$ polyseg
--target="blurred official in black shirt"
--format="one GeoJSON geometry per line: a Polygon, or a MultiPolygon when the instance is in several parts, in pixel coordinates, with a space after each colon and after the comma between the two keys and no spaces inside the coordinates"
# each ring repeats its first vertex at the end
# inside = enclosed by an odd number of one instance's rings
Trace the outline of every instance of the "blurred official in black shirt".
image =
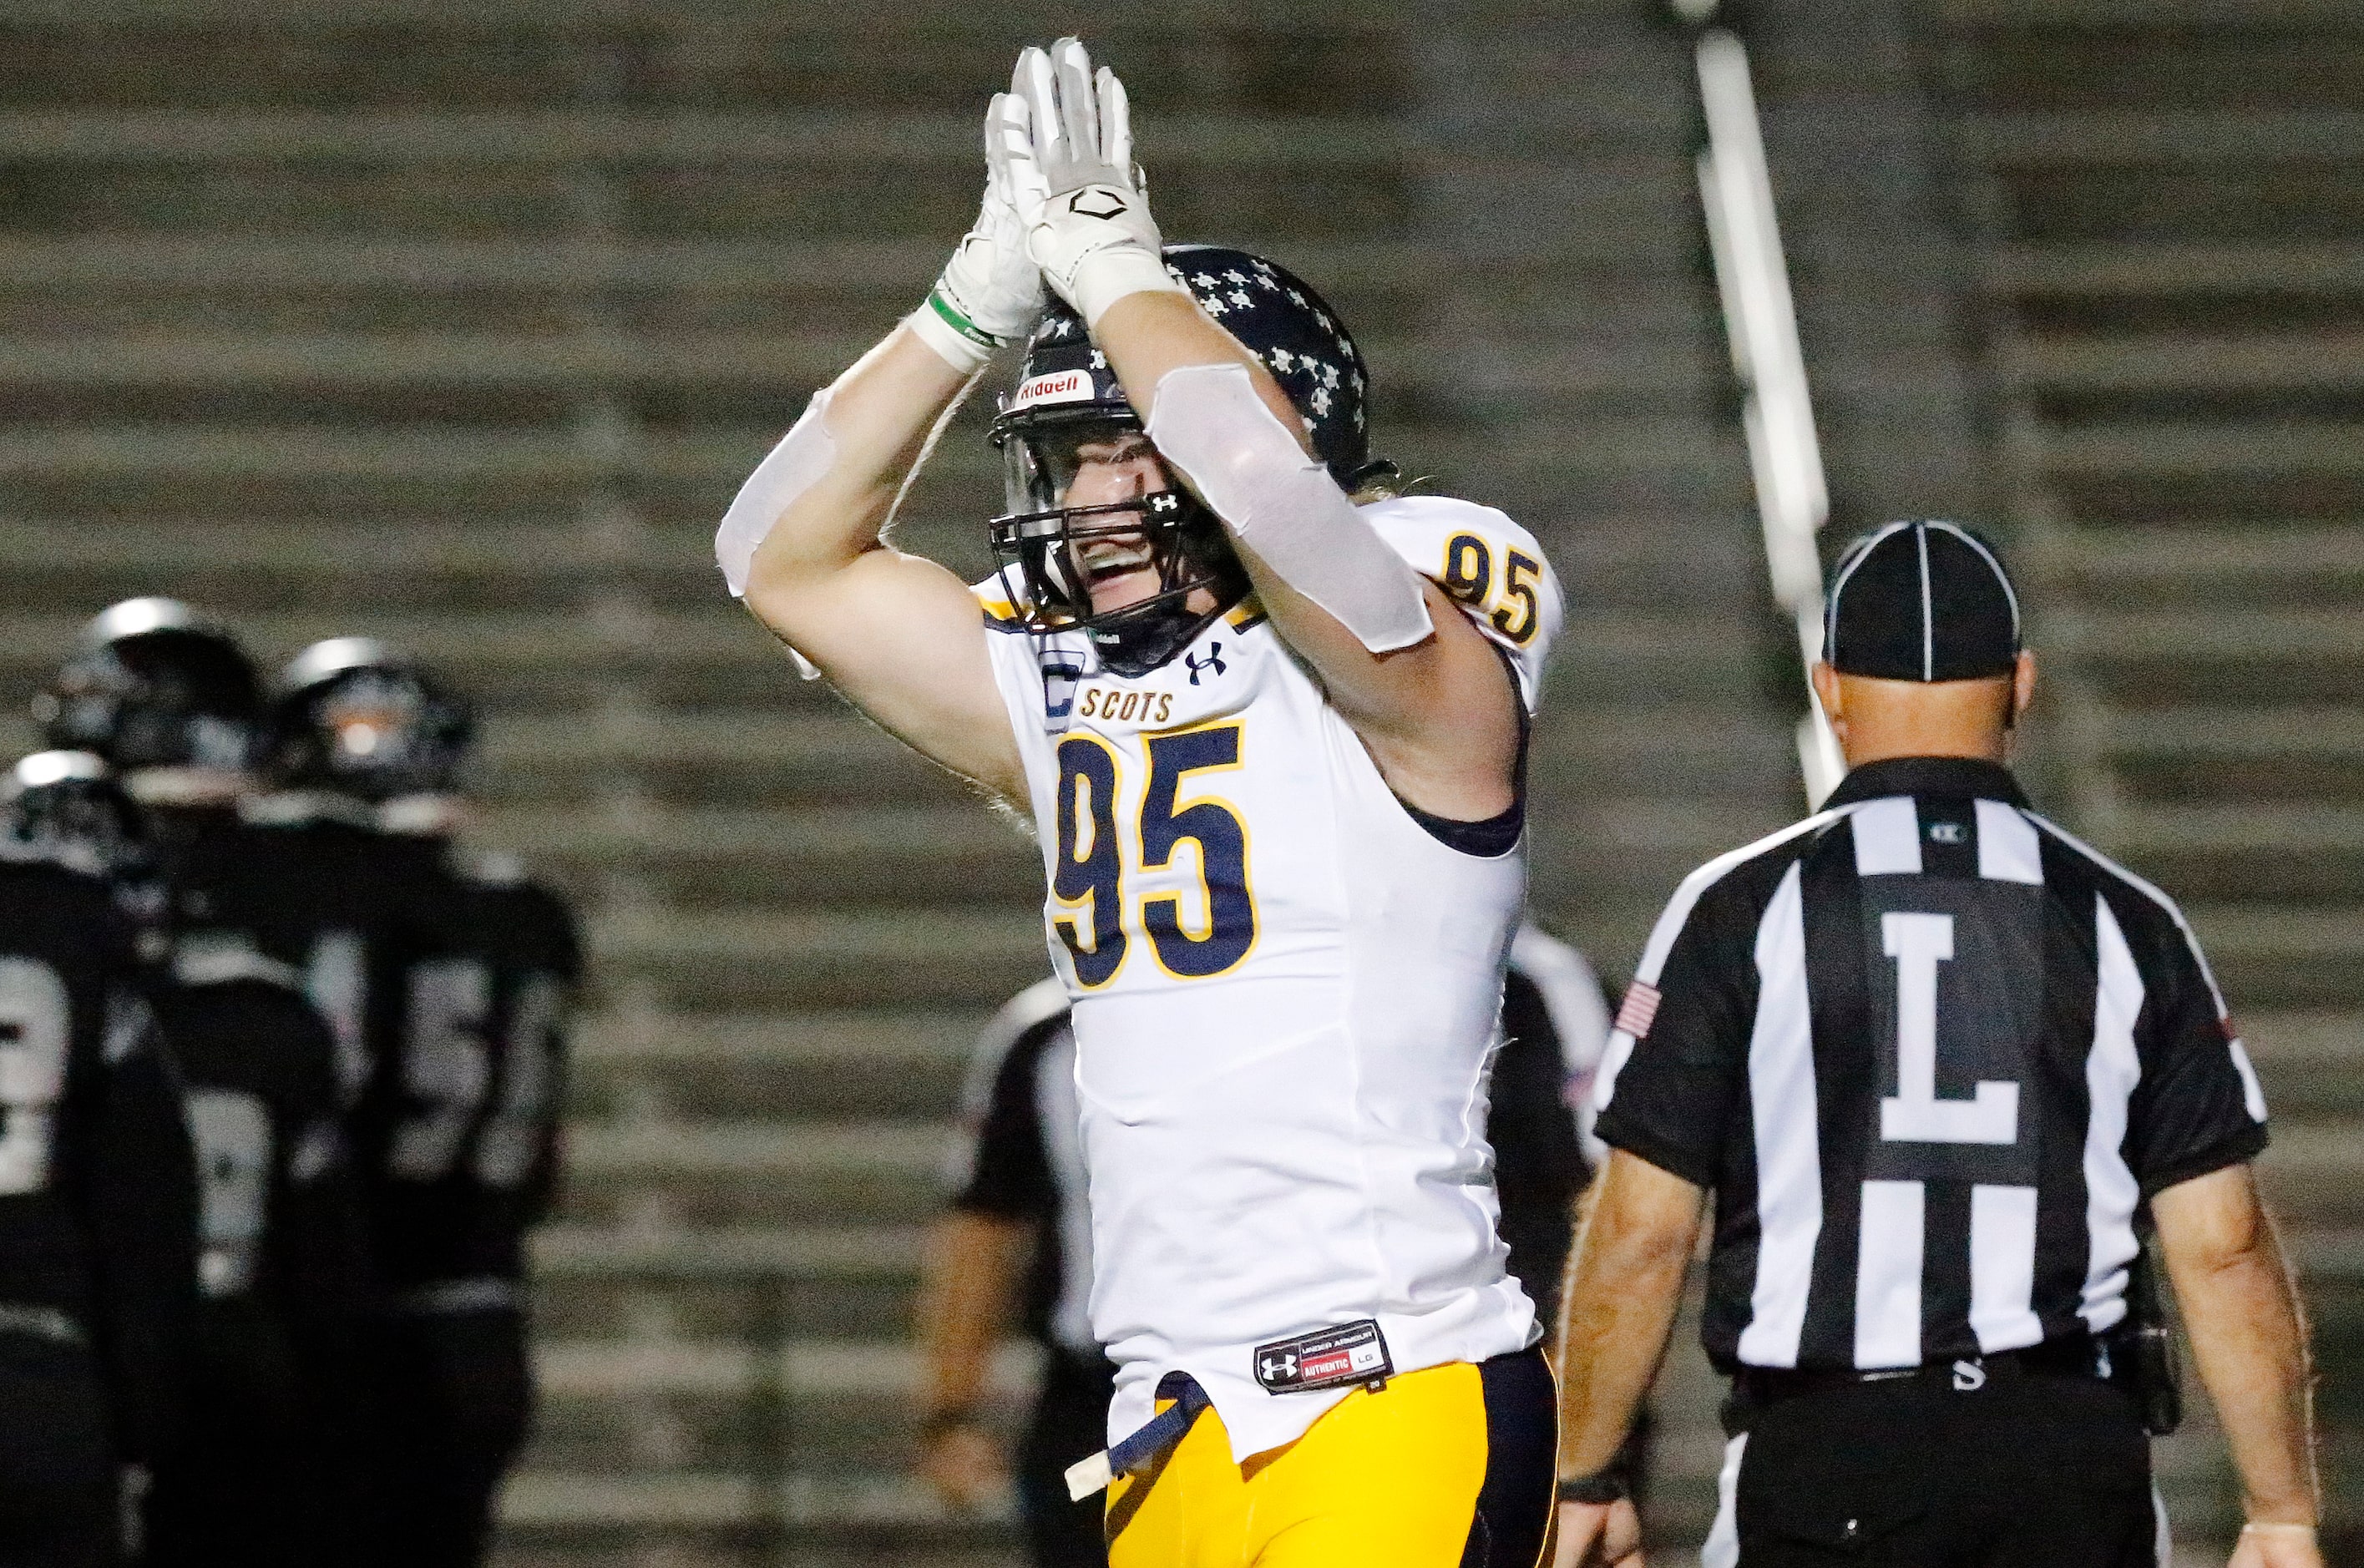
{"type": "Polygon", "coordinates": [[[2168,1425],[2158,1333],[2141,1318],[2142,1230],[2152,1223],[2250,1510],[2236,1568],[2320,1568],[2303,1326],[2248,1163],[2265,1147],[2267,1106],[2243,1046],[2192,933],[2173,901],[2032,810],[2003,762],[2035,681],[2013,587],[1990,545],[1955,524],[1907,521],[1858,539],[1834,570],[1815,688],[1852,769],[1819,814],[1694,872],[1658,922],[1614,1025],[1597,1092],[1598,1133],[1614,1151],[1587,1209],[1563,1329],[1559,1568],[1639,1555],[1638,1524],[1609,1457],[1664,1347],[1708,1190],[1715,1196],[1701,1339],[1712,1362],[1733,1378],[1719,1514],[1701,1557],[1706,1568],[1795,1568],[1843,1561],[1968,1567],[2147,1568],[2169,1556],[2145,1432],[2168,1425]]]}

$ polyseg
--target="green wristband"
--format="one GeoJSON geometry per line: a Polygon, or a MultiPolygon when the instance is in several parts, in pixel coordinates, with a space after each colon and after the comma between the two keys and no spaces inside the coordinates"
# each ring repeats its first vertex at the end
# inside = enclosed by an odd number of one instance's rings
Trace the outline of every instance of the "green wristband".
{"type": "Polygon", "coordinates": [[[940,284],[929,293],[927,303],[942,319],[966,340],[989,350],[1002,347],[1003,340],[983,330],[954,307],[944,296],[940,284]]]}

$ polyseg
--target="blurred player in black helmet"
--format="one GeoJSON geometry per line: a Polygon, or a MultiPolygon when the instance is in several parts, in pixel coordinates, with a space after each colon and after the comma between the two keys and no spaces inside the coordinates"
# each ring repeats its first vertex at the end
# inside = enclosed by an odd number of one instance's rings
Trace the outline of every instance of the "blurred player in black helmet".
{"type": "Polygon", "coordinates": [[[35,1568],[113,1564],[122,1552],[118,1465],[149,1466],[178,1446],[186,1404],[195,1302],[195,1202],[191,1156],[174,1075],[139,989],[134,938],[89,848],[40,811],[16,809],[24,790],[91,761],[50,759],[9,777],[0,801],[0,1562],[35,1568]]]}
{"type": "Polygon", "coordinates": [[[132,899],[154,902],[147,936],[163,946],[151,973],[155,1007],[190,1092],[186,1118],[198,1151],[203,1207],[199,1387],[189,1447],[159,1468],[149,1516],[157,1562],[289,1561],[329,1548],[351,1514],[354,1320],[367,1275],[335,1123],[341,1101],[337,1049],[307,998],[308,927],[296,891],[331,880],[309,874],[316,853],[291,832],[252,820],[264,713],[261,682],[229,630],[171,598],[124,600],[95,617],[35,709],[52,747],[80,747],[106,760],[112,775],[57,781],[25,799],[117,847],[116,882],[132,899]]]}
{"type": "Polygon", "coordinates": [[[262,713],[261,687],[250,659],[229,631],[174,599],[145,597],[121,601],[95,617],[33,709],[49,748],[95,753],[145,807],[160,875],[179,903],[173,924],[186,931],[231,928],[231,906],[250,902],[235,890],[250,878],[255,852],[240,823],[240,803],[251,793],[262,713]]]}
{"type": "Polygon", "coordinates": [[[526,1433],[531,1402],[522,1296],[524,1234],[547,1206],[556,1173],[558,1097],[568,1014],[580,967],[574,921],[562,902],[505,859],[462,853],[452,840],[463,815],[458,786],[474,728],[466,704],[417,665],[370,639],[343,638],[308,648],[284,673],[273,715],[273,777],[293,796],[334,801],[374,814],[382,855],[405,864],[402,884],[430,936],[402,978],[401,1025],[391,1053],[375,1058],[351,1119],[385,1299],[372,1347],[378,1373],[378,1449],[371,1467],[379,1496],[370,1535],[374,1560],[417,1568],[482,1561],[496,1491],[526,1433]]]}
{"type": "Polygon", "coordinates": [[[141,929],[146,994],[180,1077],[198,1177],[196,1351],[186,1440],[157,1459],[148,1502],[145,1559],[150,1564],[298,1564],[341,1554],[349,1546],[357,1319],[368,1275],[343,1149],[332,1045],[293,967],[260,953],[247,938],[217,926],[174,939],[171,890],[158,882],[143,814],[100,759],[85,752],[50,751],[17,764],[9,812],[20,836],[82,856],[111,878],[117,903],[141,929]]]}

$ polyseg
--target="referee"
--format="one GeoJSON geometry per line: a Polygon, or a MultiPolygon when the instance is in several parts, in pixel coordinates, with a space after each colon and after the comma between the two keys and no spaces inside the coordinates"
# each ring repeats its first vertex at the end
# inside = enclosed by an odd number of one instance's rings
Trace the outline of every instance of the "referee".
{"type": "Polygon", "coordinates": [[[1951,523],[1893,523],[1851,546],[1835,569],[1814,684],[1852,769],[1822,813],[1694,872],[1657,923],[1615,1027],[1596,1093],[1598,1135],[1614,1150],[1582,1220],[1564,1315],[1558,1565],[1637,1560],[1640,1530],[1610,1460],[1664,1350],[1708,1189],[1716,1195],[1702,1335],[1712,1362],[1733,1378],[1719,1514],[1702,1558],[1706,1568],[1855,1563],[1936,1568],[2132,1568],[2166,1560],[2145,1429],[2168,1426],[2166,1374],[2129,1307],[2145,1288],[2138,1233],[2151,1225],[2243,1484],[2247,1518],[2233,1568],[2320,1568],[2305,1338],[2291,1281],[2248,1166],[2267,1142],[2263,1097],[2203,959],[2174,903],[2031,811],[2002,760],[2035,684],[2012,584],[1990,548],[1951,523]]]}
{"type": "MultiPolygon", "coordinates": [[[[1074,1084],[1074,1042],[1064,986],[1046,979],[1003,1007],[978,1040],[963,1107],[967,1134],[953,1162],[951,1207],[933,1235],[918,1310],[922,1362],[920,1470],[948,1503],[971,1507],[999,1483],[1002,1463],[981,1403],[991,1351],[1012,1303],[1045,1352],[1041,1387],[1011,1467],[1031,1562],[1038,1568],[1104,1568],[1100,1499],[1071,1502],[1063,1478],[1066,1466],[1104,1445],[1114,1370],[1089,1330],[1090,1240],[1074,1084]]],[[[1592,1161],[1601,1154],[1578,1112],[1600,1060],[1610,1021],[1600,982],[1580,952],[1528,923],[1515,934],[1503,991],[1501,1046],[1494,1060],[1487,1125],[1509,1271],[1521,1280],[1548,1322],[1570,1240],[1568,1216],[1592,1161]]]]}

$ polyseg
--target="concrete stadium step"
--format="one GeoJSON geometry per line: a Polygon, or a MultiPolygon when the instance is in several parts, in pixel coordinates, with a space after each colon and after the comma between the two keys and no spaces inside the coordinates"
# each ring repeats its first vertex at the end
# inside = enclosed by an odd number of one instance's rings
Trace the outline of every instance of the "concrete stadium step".
{"type": "Polygon", "coordinates": [[[656,806],[635,802],[606,821],[592,814],[554,814],[539,802],[486,813],[485,835],[554,870],[634,869],[656,897],[674,888],[695,888],[702,899],[803,906],[880,896],[891,902],[1002,900],[1020,908],[1040,895],[1042,855],[1013,823],[966,800],[937,806],[808,806],[789,813],[769,807],[656,806]]]}
{"type": "MultiPolygon", "coordinates": [[[[645,311],[692,314],[700,301],[715,295],[769,300],[797,310],[826,301],[907,299],[925,291],[943,264],[943,238],[778,235],[742,239],[636,234],[523,238],[496,235],[251,235],[233,230],[187,236],[0,234],[0,310],[11,299],[155,299],[185,292],[261,303],[293,313],[305,299],[405,300],[488,293],[505,300],[547,294],[573,298],[595,289],[645,311]]],[[[1289,265],[1337,293],[1400,293],[1415,289],[1433,262],[1421,248],[1396,240],[1310,237],[1291,241],[1289,265]]]]}
{"type": "Polygon", "coordinates": [[[2046,473],[2064,481],[2112,476],[2145,480],[2222,477],[2249,482],[2283,476],[2352,477],[2364,473],[2364,423],[2334,419],[2296,419],[2275,422],[2129,421],[2051,429],[2043,436],[2040,461],[2046,473]]]}
{"type": "Polygon", "coordinates": [[[2354,162],[2364,141],[2364,112],[2336,108],[2112,109],[1977,115],[1966,120],[1960,132],[1966,150],[1991,168],[2012,171],[2068,170],[2101,180],[2155,171],[2245,171],[2258,163],[2338,165],[2354,162]]]}
{"type": "Polygon", "coordinates": [[[790,1332],[884,1335],[908,1324],[924,1247],[919,1226],[842,1219],[822,1224],[685,1225],[672,1213],[663,1188],[629,1191],[620,1221],[591,1225],[571,1222],[548,1227],[533,1240],[537,1329],[543,1338],[571,1341],[634,1339],[735,1339],[752,1343],[776,1342],[790,1332]]]}
{"type": "Polygon", "coordinates": [[[1006,1505],[979,1518],[949,1515],[909,1475],[889,1471],[826,1481],[737,1471],[632,1473],[530,1469],[512,1478],[502,1499],[503,1548],[496,1560],[506,1568],[542,1562],[598,1563],[777,1562],[783,1545],[791,1545],[797,1562],[820,1568],[888,1562],[920,1568],[1004,1568],[1014,1542],[1006,1505]]]}
{"type": "MultiPolygon", "coordinates": [[[[679,107],[651,111],[552,107],[507,111],[451,108],[404,111],[271,109],[12,109],[0,112],[0,161],[52,166],[133,162],[194,170],[215,164],[238,169],[314,161],[348,169],[434,167],[450,172],[482,164],[500,171],[593,161],[617,169],[650,164],[858,171],[941,169],[966,175],[978,161],[976,115],[905,108],[862,111],[767,105],[761,113],[719,114],[679,107]]],[[[1415,148],[1404,125],[1382,117],[1274,117],[1203,112],[1158,116],[1156,153],[1177,167],[1221,174],[1351,169],[1399,161],[1415,148]]]]}
{"type": "Polygon", "coordinates": [[[2351,707],[2294,706],[2266,708],[2199,706],[2118,712],[2104,716],[2102,743],[2117,755],[2135,758],[2210,758],[2294,762],[2313,758],[2345,763],[2364,762],[2364,717],[2351,707]]]}
{"type": "Polygon", "coordinates": [[[1980,290],[1991,297],[2031,304],[2066,300],[2126,304],[2169,302],[2187,309],[2197,304],[2240,306],[2245,300],[2261,313],[2296,302],[2364,295],[2364,244],[2338,239],[2268,240],[2253,239],[2203,243],[2143,242],[2001,246],[1984,255],[1978,274],[1980,290]]]}
{"type": "Polygon", "coordinates": [[[2021,551],[2021,565],[2051,580],[2085,588],[2107,588],[2117,602],[2135,593],[2189,595],[2209,598],[2262,591],[2284,596],[2326,597],[2351,593],[2364,574],[2364,528],[2306,520],[2278,526],[2250,520],[2238,527],[2167,526],[2111,528],[2084,527],[2045,537],[2021,551]]]}
{"type": "Polygon", "coordinates": [[[878,903],[796,913],[763,908],[613,908],[589,922],[590,950],[608,984],[637,983],[666,1010],[684,1012],[734,1010],[751,1006],[846,1006],[891,996],[898,1006],[946,1002],[990,1007],[1041,976],[1045,960],[1036,899],[1023,905],[985,908],[878,903]]]}
{"type": "Polygon", "coordinates": [[[582,1124],[571,1129],[567,1155],[574,1181],[561,1202],[561,1217],[574,1223],[612,1227],[645,1220],[652,1204],[665,1224],[702,1229],[807,1227],[825,1223],[905,1226],[920,1223],[938,1207],[946,1137],[940,1122],[861,1122],[836,1119],[808,1124],[713,1121],[582,1124]]]}
{"type": "MultiPolygon", "coordinates": [[[[850,1336],[810,1340],[812,1321],[782,1319],[788,1337],[775,1340],[542,1341],[535,1354],[543,1407],[529,1464],[577,1470],[633,1468],[658,1459],[670,1469],[766,1464],[825,1480],[908,1469],[914,1440],[919,1366],[900,1314],[889,1321],[842,1326],[850,1336]],[[662,1456],[641,1425],[653,1411],[663,1425],[662,1456]]],[[[1035,1359],[1014,1345],[987,1374],[985,1400],[998,1411],[1021,1410],[1034,1378],[1035,1359]]]]}
{"type": "Polygon", "coordinates": [[[2016,348],[2007,372],[2033,392],[2048,396],[2077,395],[2128,399],[2163,394],[2219,395],[2262,393],[2304,393],[2314,396],[2364,389],[2364,335],[2262,332],[2239,337],[2183,335],[2035,338],[2016,348]]]}
{"type": "Polygon", "coordinates": [[[578,1038],[569,1094],[573,1115],[585,1118],[743,1117],[802,1118],[878,1115],[920,1119],[946,1118],[955,1104],[980,1019],[969,1009],[895,1012],[867,1006],[861,1009],[674,1016],[613,1010],[596,1018],[578,1038]]]}
{"type": "MultiPolygon", "coordinates": [[[[2244,998],[2234,997],[2235,1015],[2275,1115],[2312,1118],[2364,1114],[2364,1076],[2354,1072],[2356,1042],[2364,1037],[2364,1012],[2337,1007],[2278,1012],[2247,1006],[2244,998]]],[[[2364,1277],[2364,1252],[2358,1253],[2357,1266],[2342,1270],[2350,1276],[2364,1277]]],[[[2358,1225],[2364,1225],[2364,1189],[2357,1193],[2358,1225]]]]}
{"type": "Polygon", "coordinates": [[[2364,903],[2345,900],[2319,906],[2263,901],[2247,904],[2186,904],[2185,910],[2228,995],[2242,1004],[2277,1007],[2337,1006],[2364,996],[2364,903]]]}

